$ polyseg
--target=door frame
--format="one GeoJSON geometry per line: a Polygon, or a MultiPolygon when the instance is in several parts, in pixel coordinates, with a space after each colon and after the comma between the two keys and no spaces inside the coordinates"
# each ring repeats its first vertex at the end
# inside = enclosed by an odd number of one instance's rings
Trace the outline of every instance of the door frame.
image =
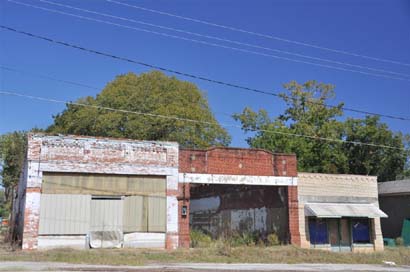
{"type": "Polygon", "coordinates": [[[331,250],[331,251],[338,252],[351,252],[353,244],[352,241],[351,219],[347,217],[343,217],[345,218],[327,218],[328,224],[327,223],[328,231],[328,239],[331,250]],[[347,245],[343,245],[342,242],[342,232],[341,221],[343,220],[347,220],[347,227],[349,239],[349,244],[347,245]],[[331,220],[335,220],[337,227],[336,234],[337,232],[337,244],[332,245],[330,237],[331,233],[331,231],[329,221],[331,220]]]}

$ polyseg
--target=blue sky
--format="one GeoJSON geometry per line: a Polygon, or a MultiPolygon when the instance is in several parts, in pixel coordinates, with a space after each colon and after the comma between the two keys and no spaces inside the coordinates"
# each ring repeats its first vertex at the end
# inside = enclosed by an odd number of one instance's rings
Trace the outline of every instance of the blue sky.
{"type": "MultiPolygon", "coordinates": [[[[388,114],[410,117],[410,66],[406,66],[363,59],[234,32],[113,4],[102,0],[61,0],[57,2],[82,8],[175,28],[302,54],[407,74],[409,80],[396,80],[302,64],[169,38],[104,24],[92,22],[22,6],[2,0],[0,4],[0,23],[11,27],[106,52],[177,70],[251,87],[276,91],[282,91],[282,84],[294,80],[301,82],[312,79],[336,85],[336,97],[333,103],[344,101],[347,107],[388,114]]],[[[345,0],[341,1],[312,0],[242,1],[233,0],[193,1],[160,1],[118,0],[127,3],[221,24],[364,55],[410,63],[410,1],[345,0]]],[[[17,69],[83,83],[101,88],[119,74],[130,72],[141,73],[149,70],[147,68],[94,55],[9,32],[0,29],[0,64],[17,69]]],[[[267,109],[273,117],[284,110],[284,103],[276,98],[177,76],[178,78],[195,82],[207,95],[212,109],[221,123],[234,123],[232,119],[220,113],[239,113],[246,106],[267,109]]],[[[16,130],[28,130],[33,127],[46,128],[52,121],[52,117],[63,109],[64,105],[0,95],[0,134],[16,130]]],[[[30,75],[0,70],[0,89],[39,96],[71,101],[83,96],[94,95],[99,91],[38,78],[30,75]]],[[[53,6],[36,0],[15,0],[26,3],[142,28],[188,37],[188,35],[147,27],[53,6]]],[[[382,119],[395,131],[410,133],[410,122],[387,119],[382,119]]],[[[239,129],[228,129],[233,138],[232,146],[246,146],[246,135],[239,129]]],[[[283,56],[277,53],[241,47],[246,49],[283,56]]],[[[360,117],[361,115],[346,112],[347,116],[360,117]]]]}

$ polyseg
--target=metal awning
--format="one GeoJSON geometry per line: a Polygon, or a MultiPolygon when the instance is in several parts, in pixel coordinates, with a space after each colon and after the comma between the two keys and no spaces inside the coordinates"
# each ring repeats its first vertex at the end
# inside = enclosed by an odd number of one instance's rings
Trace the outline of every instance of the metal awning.
{"type": "Polygon", "coordinates": [[[313,216],[323,218],[331,218],[352,217],[383,218],[389,217],[375,205],[371,204],[347,203],[305,203],[305,216],[313,216]]]}

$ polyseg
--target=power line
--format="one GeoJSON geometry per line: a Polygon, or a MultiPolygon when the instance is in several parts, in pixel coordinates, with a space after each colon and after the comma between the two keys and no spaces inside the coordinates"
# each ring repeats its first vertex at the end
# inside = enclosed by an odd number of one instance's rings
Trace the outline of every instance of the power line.
{"type": "Polygon", "coordinates": [[[38,1],[57,6],[71,9],[79,11],[93,14],[125,21],[157,28],[168,30],[200,37],[234,44],[239,45],[281,53],[285,54],[314,60],[353,67],[372,71],[385,73],[397,75],[406,77],[410,77],[410,75],[402,73],[386,70],[380,69],[359,65],[343,62],[328,59],[301,54],[267,47],[242,42],[214,36],[202,34],[181,29],[155,24],[145,22],[140,20],[136,20],[129,18],[122,17],[100,12],[90,10],[76,7],[74,6],[57,3],[51,1],[43,0],[38,0],[38,1]]]}
{"type": "MultiPolygon", "coordinates": [[[[31,33],[24,31],[18,30],[4,25],[0,25],[2,29],[38,39],[72,48],[98,55],[108,57],[114,59],[147,67],[171,73],[178,75],[187,77],[216,84],[243,90],[276,97],[282,97],[277,93],[273,92],[244,86],[226,82],[192,74],[183,72],[135,60],[92,49],[87,48],[73,44],[61,41],[31,33]]],[[[410,117],[403,117],[371,112],[367,111],[344,107],[341,107],[343,110],[362,114],[371,115],[393,119],[405,121],[410,121],[410,117]]],[[[319,102],[307,100],[306,103],[320,105],[332,108],[339,108],[339,106],[332,105],[328,104],[323,104],[319,102]]]]}
{"type": "MultiPolygon", "coordinates": [[[[89,85],[87,84],[71,81],[57,78],[48,76],[46,75],[34,73],[13,68],[6,66],[4,66],[0,64],[0,69],[8,71],[10,71],[23,74],[27,74],[35,77],[42,78],[54,81],[63,83],[80,87],[82,87],[96,90],[100,91],[104,88],[89,85]]],[[[228,114],[222,112],[214,111],[214,113],[215,113],[223,115],[227,115],[228,114]]],[[[130,85],[132,84],[126,83],[124,84],[126,85],[130,85]]],[[[231,117],[231,114],[227,116],[231,117]]]]}
{"type": "MultiPolygon", "coordinates": [[[[155,117],[160,118],[171,120],[182,121],[191,123],[211,125],[212,126],[218,126],[219,124],[215,122],[205,121],[192,119],[173,116],[150,113],[139,112],[102,106],[86,104],[82,103],[59,100],[36,96],[2,90],[0,90],[0,95],[4,95],[20,97],[36,100],[56,103],[87,107],[111,111],[119,112],[127,114],[133,114],[143,116],[155,117]]],[[[288,136],[304,138],[315,140],[342,143],[347,143],[357,145],[377,147],[398,150],[403,151],[407,151],[403,148],[391,146],[369,143],[339,139],[329,138],[317,136],[286,132],[263,129],[247,129],[250,131],[259,132],[263,132],[288,136]]],[[[241,126],[233,124],[225,124],[221,123],[220,125],[224,127],[242,128],[241,126]]]]}
{"type": "Polygon", "coordinates": [[[152,9],[147,8],[135,5],[132,5],[125,3],[113,0],[105,0],[108,2],[133,8],[158,14],[172,17],[193,22],[207,25],[224,29],[256,36],[275,40],[283,42],[290,43],[302,46],[309,47],[322,50],[345,55],[376,61],[406,66],[410,67],[410,63],[408,63],[382,58],[374,57],[342,50],[326,47],[308,43],[284,38],[272,35],[260,33],[239,28],[210,22],[208,21],[182,16],[170,13],[152,9]]]}
{"type": "Polygon", "coordinates": [[[193,39],[175,35],[149,30],[143,28],[139,28],[120,24],[104,20],[101,20],[89,17],[65,12],[24,3],[12,0],[6,0],[9,2],[37,9],[68,16],[90,21],[111,25],[122,28],[129,29],[152,34],[170,38],[182,40],[205,45],[209,46],[222,48],[255,55],[277,59],[284,60],[292,62],[305,64],[325,68],[342,71],[355,73],[390,79],[394,80],[409,81],[410,83],[410,78],[405,78],[389,76],[384,74],[379,74],[357,70],[345,68],[324,64],[317,63],[313,62],[300,60],[254,51],[249,50],[230,46],[223,45],[206,41],[193,39]]]}
{"type": "Polygon", "coordinates": [[[91,86],[87,84],[75,82],[73,81],[60,79],[53,77],[51,77],[47,75],[34,73],[26,71],[21,70],[14,68],[6,66],[0,64],[0,69],[19,73],[26,74],[37,77],[55,81],[76,86],[92,89],[97,90],[101,90],[101,88],[95,86],[91,86]]]}

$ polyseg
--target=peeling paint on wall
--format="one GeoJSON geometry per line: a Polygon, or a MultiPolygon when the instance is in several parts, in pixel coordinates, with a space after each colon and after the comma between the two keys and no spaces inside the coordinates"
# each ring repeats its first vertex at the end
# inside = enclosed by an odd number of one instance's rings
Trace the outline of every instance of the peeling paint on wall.
{"type": "Polygon", "coordinates": [[[210,234],[215,238],[229,236],[239,233],[252,233],[257,232],[264,238],[271,233],[276,233],[282,241],[287,242],[289,238],[288,221],[288,214],[286,188],[275,186],[239,186],[208,185],[197,188],[191,192],[191,228],[200,229],[210,234]]]}
{"type": "MultiPolygon", "coordinates": [[[[137,141],[122,139],[115,139],[74,136],[49,136],[41,134],[29,134],[28,139],[27,164],[27,175],[22,182],[25,191],[24,218],[24,229],[22,235],[22,243],[23,249],[34,249],[38,247],[38,231],[40,207],[40,195],[42,184],[43,172],[66,173],[105,174],[132,175],[151,175],[166,176],[167,184],[167,231],[173,238],[167,239],[171,244],[166,246],[173,248],[178,246],[178,160],[179,148],[177,143],[164,142],[137,141]]],[[[65,240],[61,239],[62,247],[65,240]]]]}

